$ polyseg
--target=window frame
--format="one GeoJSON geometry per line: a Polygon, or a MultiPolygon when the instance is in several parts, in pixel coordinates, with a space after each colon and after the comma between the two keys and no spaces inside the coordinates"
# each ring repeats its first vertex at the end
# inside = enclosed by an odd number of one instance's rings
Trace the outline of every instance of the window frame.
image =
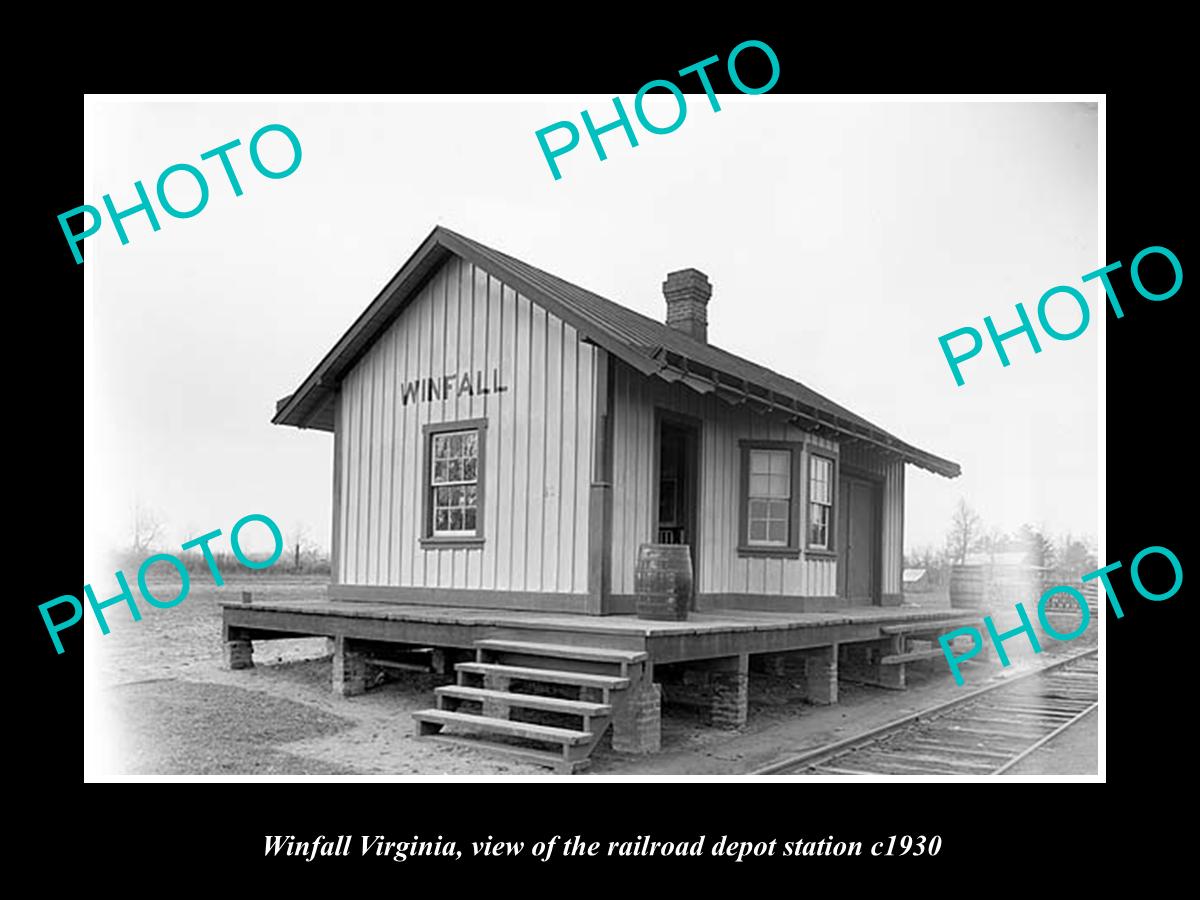
{"type": "Polygon", "coordinates": [[[805,483],[802,479],[805,442],[744,439],[738,441],[740,453],[740,492],[738,500],[738,528],[737,553],[739,557],[799,558],[802,552],[800,540],[805,483]],[[788,539],[785,545],[749,544],[749,494],[751,455],[753,450],[784,450],[790,452],[790,496],[788,502],[788,539]]]}
{"type": "Polygon", "coordinates": [[[804,538],[805,553],[810,556],[819,557],[836,557],[838,553],[836,537],[840,502],[839,493],[839,453],[822,448],[815,448],[808,446],[805,453],[806,460],[804,470],[805,479],[804,486],[805,499],[804,514],[805,525],[804,538]],[[810,460],[815,457],[827,460],[830,464],[830,497],[826,547],[813,546],[810,541],[811,511],[811,491],[810,460]]]}
{"type": "Polygon", "coordinates": [[[420,545],[427,548],[479,548],[485,543],[484,516],[486,493],[486,442],[488,419],[482,418],[425,424],[422,429],[421,478],[422,492],[422,511],[420,545]],[[476,443],[478,454],[476,476],[476,528],[474,534],[434,534],[432,491],[434,486],[432,480],[434,437],[438,435],[473,430],[477,432],[476,443]]]}

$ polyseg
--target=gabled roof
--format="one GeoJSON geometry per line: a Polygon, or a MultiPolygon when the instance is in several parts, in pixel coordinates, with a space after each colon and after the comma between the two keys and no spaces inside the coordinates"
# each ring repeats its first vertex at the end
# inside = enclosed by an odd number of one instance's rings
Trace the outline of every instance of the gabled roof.
{"type": "Polygon", "coordinates": [[[712,393],[732,403],[748,403],[761,411],[783,414],[803,428],[847,441],[861,441],[881,451],[950,478],[961,474],[960,466],[906,443],[800,383],[712,345],[694,339],[680,331],[438,225],[296,391],[279,401],[273,423],[332,430],[331,400],[342,378],[399,314],[424,283],[451,253],[472,263],[572,325],[584,339],[598,345],[647,376],[656,376],[669,382],[680,381],[700,393],[712,393]]]}

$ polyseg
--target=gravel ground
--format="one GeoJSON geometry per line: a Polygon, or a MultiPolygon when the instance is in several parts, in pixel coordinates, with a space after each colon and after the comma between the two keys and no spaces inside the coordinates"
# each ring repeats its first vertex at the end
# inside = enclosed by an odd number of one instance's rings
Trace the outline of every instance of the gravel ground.
{"type": "Polygon", "coordinates": [[[1092,712],[1032,754],[1008,772],[1005,776],[1094,775],[1098,772],[1098,712],[1092,712]]]}
{"type": "MultiPolygon", "coordinates": [[[[269,774],[500,775],[545,776],[545,769],[469,750],[415,739],[409,713],[432,705],[432,689],[445,679],[411,672],[355,698],[337,698],[329,689],[331,664],[324,639],[260,642],[255,645],[255,669],[231,672],[221,669],[220,599],[238,600],[243,589],[253,590],[256,599],[320,597],[325,586],[311,581],[212,584],[196,584],[181,606],[163,610],[147,608],[140,623],[123,619],[119,607],[111,607],[111,633],[89,645],[88,666],[96,666],[105,690],[99,701],[115,725],[117,769],[98,775],[177,774],[269,774]]],[[[737,732],[709,728],[698,711],[667,706],[663,714],[663,754],[639,757],[616,754],[602,746],[593,754],[593,774],[630,775],[734,774],[747,772],[789,753],[847,736],[953,697],[959,690],[938,660],[909,667],[909,691],[895,692],[841,683],[836,707],[816,707],[800,702],[789,679],[753,674],[749,725],[737,732]]],[[[1096,737],[1081,736],[1083,747],[1054,748],[1059,760],[1079,760],[1073,771],[1095,773],[1096,737]]],[[[1007,677],[1042,659],[1023,659],[1010,668],[971,664],[967,686],[978,686],[1007,677]]],[[[1057,653],[1080,650],[1081,640],[1053,648],[1057,653]]],[[[163,584],[161,596],[171,596],[171,587],[163,584]]]]}

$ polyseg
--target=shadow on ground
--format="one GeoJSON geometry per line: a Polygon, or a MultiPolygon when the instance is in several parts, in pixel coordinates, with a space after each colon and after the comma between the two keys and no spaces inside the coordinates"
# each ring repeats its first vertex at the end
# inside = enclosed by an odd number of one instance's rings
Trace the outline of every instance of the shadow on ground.
{"type": "Polygon", "coordinates": [[[353,726],[351,721],[304,704],[233,686],[169,679],[127,684],[112,690],[105,699],[122,730],[121,774],[258,775],[322,775],[357,774],[356,770],[288,752],[279,745],[329,735],[353,726]]]}

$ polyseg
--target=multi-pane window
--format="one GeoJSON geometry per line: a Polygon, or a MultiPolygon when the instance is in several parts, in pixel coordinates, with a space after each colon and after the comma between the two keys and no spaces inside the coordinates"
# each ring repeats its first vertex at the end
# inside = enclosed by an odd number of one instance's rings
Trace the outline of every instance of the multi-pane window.
{"type": "Polygon", "coordinates": [[[835,455],[813,452],[801,442],[744,440],[740,442],[742,487],[738,555],[756,557],[800,558],[807,549],[818,555],[834,552],[834,506],[839,464],[835,455]]]}
{"type": "Polygon", "coordinates": [[[479,465],[479,430],[474,430],[432,433],[430,450],[431,532],[433,536],[473,536],[478,533],[479,465]]]}
{"type": "Polygon", "coordinates": [[[791,477],[791,450],[751,449],[749,453],[748,503],[747,516],[747,544],[754,546],[787,546],[789,542],[789,525],[792,490],[791,477]]]}
{"type": "Polygon", "coordinates": [[[831,459],[812,454],[809,459],[809,547],[816,549],[830,549],[830,528],[832,519],[833,489],[832,482],[833,464],[831,459]]]}

